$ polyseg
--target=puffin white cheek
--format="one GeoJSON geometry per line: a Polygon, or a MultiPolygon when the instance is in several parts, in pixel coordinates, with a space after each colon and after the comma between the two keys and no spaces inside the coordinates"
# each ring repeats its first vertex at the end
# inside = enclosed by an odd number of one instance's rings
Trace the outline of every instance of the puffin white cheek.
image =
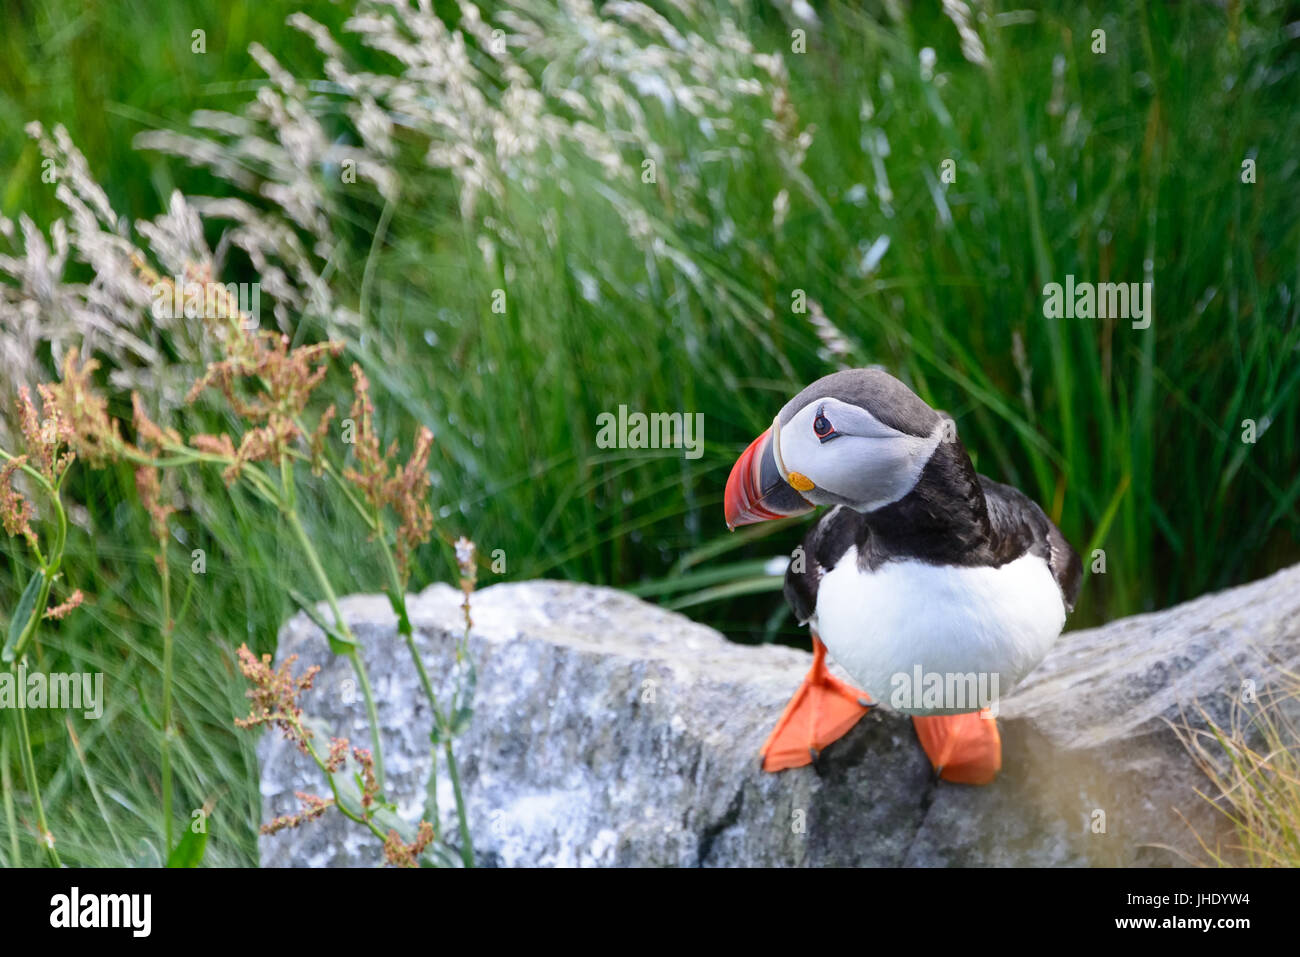
{"type": "Polygon", "coordinates": [[[918,463],[916,443],[903,436],[880,438],[845,435],[822,446],[813,457],[813,464],[803,472],[821,490],[851,503],[862,510],[871,510],[898,500],[907,494],[916,483],[927,456],[922,454],[918,463]]]}
{"type": "Polygon", "coordinates": [[[784,478],[789,481],[792,474],[805,476],[816,484],[821,485],[813,473],[823,466],[823,448],[816,438],[806,434],[801,430],[791,429],[788,425],[781,432],[778,462],[784,478]]]}
{"type": "MultiPolygon", "coordinates": [[[[812,483],[813,488],[802,491],[812,499],[820,491],[834,497],[836,501],[856,501],[858,491],[872,480],[863,474],[872,470],[873,466],[863,445],[864,440],[854,436],[844,435],[822,444],[814,438],[800,441],[794,455],[788,445],[785,450],[785,463],[790,472],[789,480],[793,485],[805,480],[812,483]]],[[[829,504],[831,500],[827,499],[820,504],[829,504]]]]}

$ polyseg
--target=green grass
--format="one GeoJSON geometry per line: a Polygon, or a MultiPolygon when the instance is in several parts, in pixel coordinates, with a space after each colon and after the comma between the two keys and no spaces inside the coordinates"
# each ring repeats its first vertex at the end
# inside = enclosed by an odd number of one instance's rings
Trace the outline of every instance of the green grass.
{"type": "MultiPolygon", "coordinates": [[[[1285,37],[1283,5],[1045,5],[1029,23],[995,19],[979,28],[993,66],[986,71],[962,59],[954,26],[928,4],[895,22],[882,6],[828,3],[803,55],[789,53],[789,25],[761,4],[741,23],[758,49],[784,51],[794,112],[814,136],[800,172],[784,167],[754,101],[733,113],[728,142],[753,144],[727,158],[692,118],[644,100],[646,128],[664,157],[656,186],[639,182],[640,152],[627,148],[628,178],[611,184],[576,146],[552,181],[483,208],[516,237],[490,269],[477,246],[482,222],[462,220],[450,178],[420,166],[414,145],[399,158],[405,188],[379,243],[373,240],[382,204],[339,193],[337,286],[355,303],[369,267],[367,333],[349,344],[376,384],[385,434],[407,436],[411,419],[433,427],[435,501],[446,534],[471,533],[484,553],[504,549],[509,579],[548,576],[634,587],[742,639],[803,641],[760,561],[794,547],[803,522],[726,535],[721,490],[733,459],[797,388],[832,369],[806,316],[791,313],[791,291],[804,289],[853,344],[853,362],[882,364],[954,416],[980,471],[1019,486],[1040,502],[1086,559],[1104,548],[1107,572],[1089,577],[1074,626],[1159,607],[1266,573],[1300,557],[1300,364],[1296,296],[1300,283],[1300,44],[1285,37]],[[1155,324],[1141,331],[1122,321],[1044,319],[1041,288],[1054,280],[1139,281],[1154,275],[1155,324]],[[597,449],[595,416],[618,408],[705,413],[705,456],[597,449]],[[629,237],[614,202],[643,210],[663,246],[655,257],[629,237]],[[921,48],[934,48],[943,86],[920,75],[921,48]],[[858,266],[881,236],[890,243],[874,272],[858,266]],[[784,225],[773,225],[773,197],[790,193],[784,225]],[[1241,442],[1243,418],[1262,423],[1256,444],[1241,442]],[[1095,27],[1107,30],[1107,54],[1089,52],[1095,27]],[[1257,183],[1240,182],[1244,158],[1257,159],[1257,183]],[[956,160],[956,183],[939,183],[942,160],[956,160]],[[506,314],[490,311],[493,289],[507,290],[506,314]]],[[[178,126],[193,108],[235,107],[260,78],[243,48],[257,40],[305,77],[320,69],[308,43],[282,26],[287,4],[110,5],[58,1],[31,5],[31,21],[6,24],[0,51],[0,210],[48,219],[56,207],[39,181],[38,153],[18,132],[26,121],[65,122],[119,210],[138,218],[158,212],[172,187],[204,193],[226,187],[170,158],[130,150],[132,136],[154,126],[178,126]],[[207,24],[209,54],[189,55],[189,30],[207,24]]],[[[118,503],[135,501],[126,473],[83,476],[72,495],[87,507],[68,562],[94,604],[43,639],[44,667],[108,672],[110,714],[79,727],[86,764],[69,749],[61,716],[37,717],[38,761],[65,861],[88,864],[156,859],[160,821],[155,728],[141,703],[158,701],[158,596],[145,517],[118,503]]],[[[252,741],[229,727],[244,705],[231,651],[241,640],[268,651],[288,608],[282,585],[306,589],[275,519],[214,483],[186,490],[185,536],[209,550],[209,568],[177,636],[180,808],[218,797],[209,856],[214,863],[254,862],[258,803],[252,741]]],[[[377,583],[345,557],[365,552],[364,532],[321,510],[310,523],[344,589],[377,583]]],[[[443,549],[417,555],[416,585],[450,576],[443,549]]],[[[0,595],[16,595],[25,575],[0,559],[0,595]]],[[[310,4],[314,17],[332,25],[344,19],[334,4],[310,4]]],[[[20,828],[24,861],[37,859],[29,828],[20,828]]],[[[189,573],[176,544],[177,580],[189,573]]]]}
{"type": "MultiPolygon", "coordinates": [[[[696,162],[710,144],[691,124],[656,115],[655,140],[702,179],[693,195],[643,196],[667,242],[698,274],[658,261],[651,270],[597,191],[507,203],[511,226],[525,237],[506,317],[487,313],[488,292],[502,280],[485,272],[436,197],[397,214],[392,252],[377,287],[384,333],[372,356],[413,355],[415,362],[384,362],[386,380],[415,416],[438,423],[451,503],[521,562],[514,572],[624,583],[666,575],[684,552],[721,536],[720,490],[733,457],[800,385],[828,371],[809,323],[789,311],[791,290],[804,288],[856,345],[855,361],[883,364],[955,416],[980,469],[1037,497],[1080,551],[1106,550],[1106,575],[1093,578],[1077,618],[1084,624],[1166,604],[1263,573],[1296,556],[1296,419],[1300,401],[1297,317],[1296,127],[1289,99],[1296,89],[1296,44],[1281,41],[1276,12],[1253,24],[1225,22],[1216,8],[1193,5],[1107,15],[1108,55],[1088,52],[1089,17],[1062,10],[989,33],[990,73],[960,61],[953,29],[936,15],[884,27],[847,6],[832,5],[808,54],[787,57],[799,119],[816,128],[802,192],[770,156],[757,151],[734,163],[696,162]],[[621,402],[632,408],[704,410],[709,451],[699,463],[594,449],[592,421],[621,402]],[[1156,323],[1145,331],[1121,321],[1043,319],[1041,290],[1048,281],[1143,281],[1152,262],[1156,323]],[[933,44],[951,79],[940,92],[919,77],[918,52],[933,44]],[[891,204],[882,210],[871,149],[884,135],[891,204]],[[942,159],[955,158],[959,178],[945,196],[948,223],[934,198],[942,159]],[[884,235],[891,243],[874,275],[855,274],[863,249],[884,235]],[[792,207],[784,230],[772,229],[771,196],[790,182],[792,207]],[[539,221],[550,206],[564,211],[558,241],[549,244],[539,221]],[[1241,442],[1244,418],[1272,423],[1256,445],[1241,442]],[[712,231],[729,220],[741,239],[720,249],[712,231]],[[1057,114],[1051,111],[1055,57],[1064,57],[1057,114]],[[1259,182],[1241,183],[1241,160],[1258,157],[1259,182]],[[580,294],[582,273],[598,280],[599,302],[580,294]],[[1230,30],[1243,39],[1232,53],[1218,52],[1230,30]]],[[[748,600],[699,610],[735,633],[764,618],[748,600]]],[[[748,555],[787,550],[799,532],[792,530],[748,555]]]]}

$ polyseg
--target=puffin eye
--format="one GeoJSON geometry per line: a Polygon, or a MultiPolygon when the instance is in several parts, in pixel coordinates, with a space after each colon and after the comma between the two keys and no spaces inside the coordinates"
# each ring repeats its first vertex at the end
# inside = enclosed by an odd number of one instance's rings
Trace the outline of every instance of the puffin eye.
{"type": "Polygon", "coordinates": [[[829,420],[824,414],[823,410],[819,409],[818,413],[813,423],[813,429],[816,436],[824,443],[837,436],[838,434],[829,420]]]}

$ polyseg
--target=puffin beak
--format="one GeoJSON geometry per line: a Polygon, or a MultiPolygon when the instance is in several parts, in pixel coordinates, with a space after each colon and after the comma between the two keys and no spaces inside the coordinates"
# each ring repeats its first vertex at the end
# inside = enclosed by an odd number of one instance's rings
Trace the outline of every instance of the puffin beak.
{"type": "Polygon", "coordinates": [[[768,428],[754,440],[741,455],[733,467],[726,485],[724,500],[726,521],[729,528],[806,513],[815,507],[782,477],[773,449],[772,429],[768,428]]]}

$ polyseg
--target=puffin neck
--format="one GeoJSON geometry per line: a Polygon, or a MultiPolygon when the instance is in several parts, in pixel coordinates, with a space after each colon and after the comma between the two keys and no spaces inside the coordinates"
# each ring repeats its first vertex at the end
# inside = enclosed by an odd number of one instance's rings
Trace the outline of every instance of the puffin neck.
{"type": "Polygon", "coordinates": [[[923,470],[915,486],[901,499],[863,515],[864,525],[858,544],[860,558],[873,567],[881,561],[891,558],[911,558],[939,563],[963,564],[977,561],[981,550],[987,550],[991,531],[985,498],[974,469],[959,439],[940,444],[923,470]]]}

